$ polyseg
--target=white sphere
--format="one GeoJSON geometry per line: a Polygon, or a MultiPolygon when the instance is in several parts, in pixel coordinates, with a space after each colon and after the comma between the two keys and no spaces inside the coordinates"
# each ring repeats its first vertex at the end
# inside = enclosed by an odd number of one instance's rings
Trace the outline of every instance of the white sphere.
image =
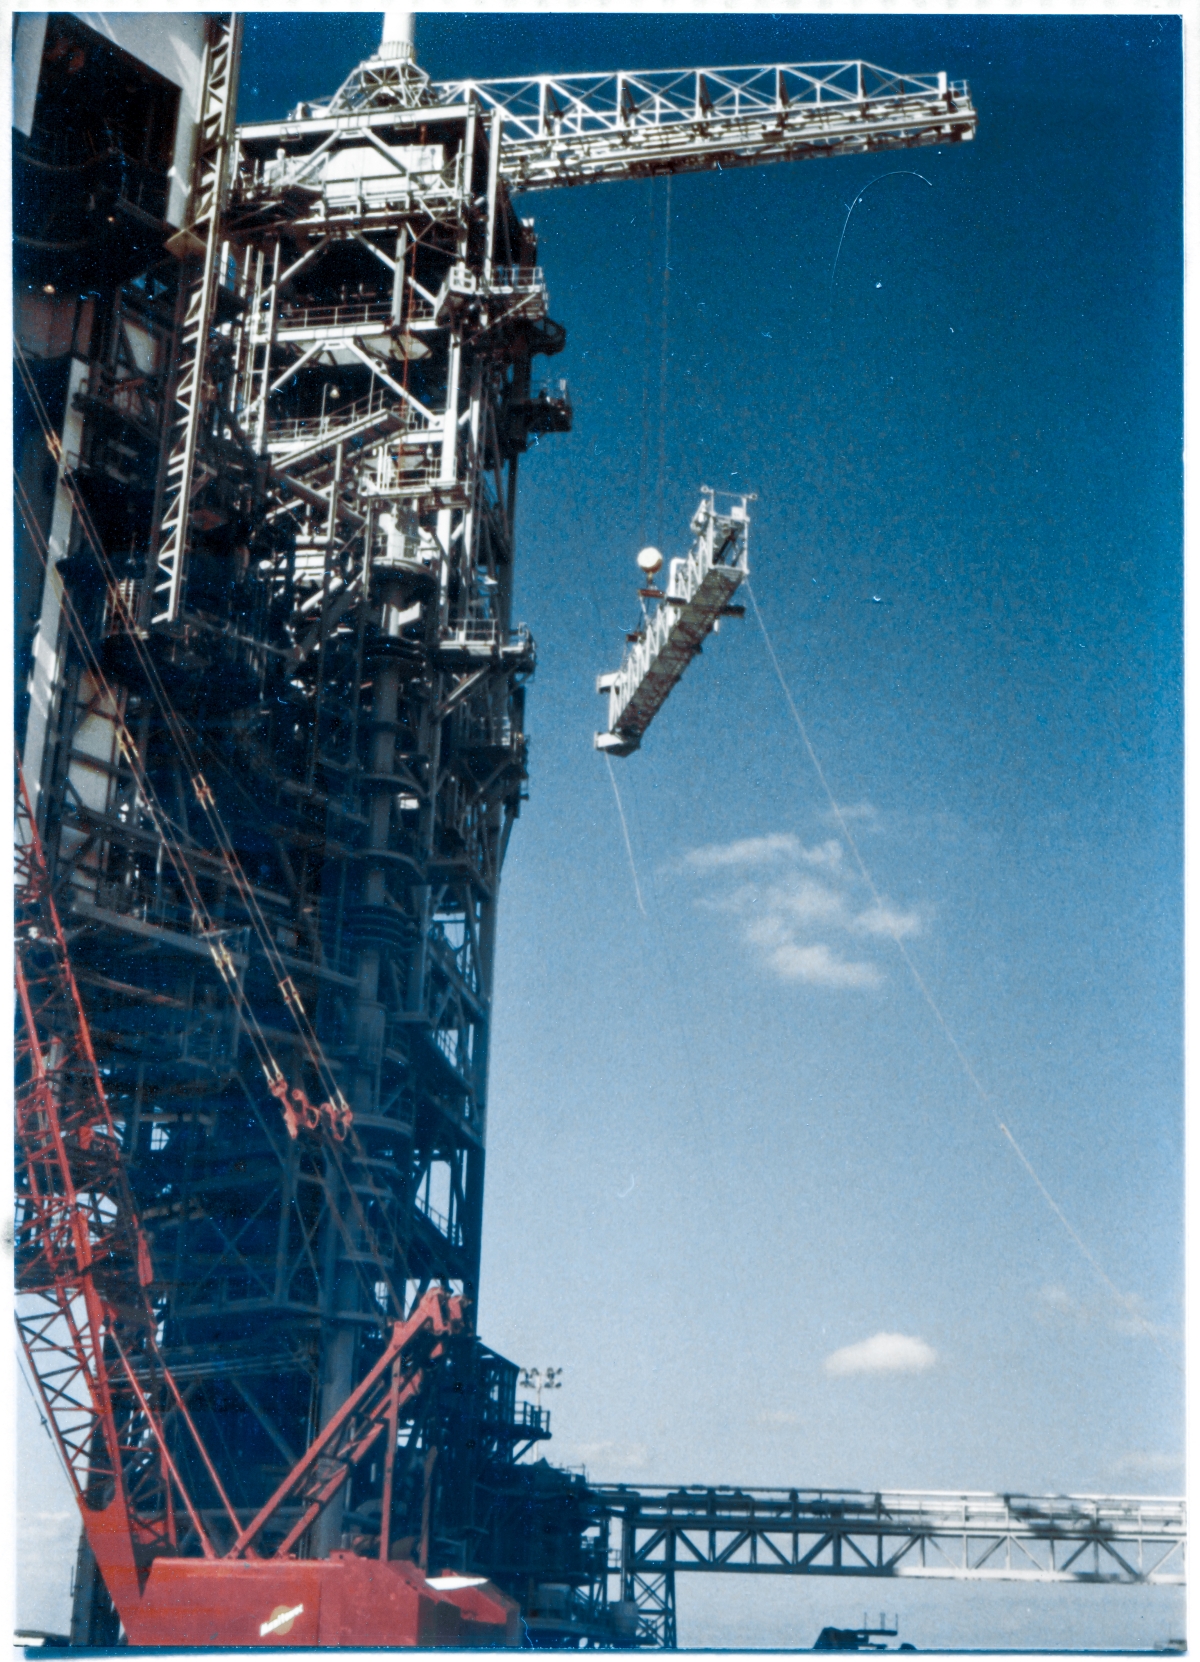
{"type": "Polygon", "coordinates": [[[661,568],[663,564],[663,557],[659,550],[650,545],[640,551],[636,557],[636,563],[644,574],[648,577],[653,577],[661,568]]]}

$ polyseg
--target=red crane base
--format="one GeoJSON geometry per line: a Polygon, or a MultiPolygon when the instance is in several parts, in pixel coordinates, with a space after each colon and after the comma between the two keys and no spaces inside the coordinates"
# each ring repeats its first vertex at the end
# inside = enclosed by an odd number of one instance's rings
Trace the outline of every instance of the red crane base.
{"type": "MultiPolygon", "coordinates": [[[[255,1646],[436,1647],[515,1646],[518,1641],[518,1605],[489,1583],[437,1587],[409,1561],[384,1562],[337,1551],[322,1560],[209,1560],[161,1557],[153,1562],[140,1599],[118,1601],[118,1612],[132,1646],[255,1646]]],[[[446,1575],[435,1580],[466,1581],[473,1578],[446,1575]]]]}

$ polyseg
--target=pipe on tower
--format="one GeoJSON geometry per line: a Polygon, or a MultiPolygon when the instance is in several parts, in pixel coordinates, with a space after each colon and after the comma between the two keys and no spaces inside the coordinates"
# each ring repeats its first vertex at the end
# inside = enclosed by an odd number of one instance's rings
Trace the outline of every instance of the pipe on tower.
{"type": "Polygon", "coordinates": [[[402,43],[412,47],[414,38],[414,14],[410,11],[390,8],[383,11],[383,27],[381,39],[381,45],[392,43],[402,43]]]}

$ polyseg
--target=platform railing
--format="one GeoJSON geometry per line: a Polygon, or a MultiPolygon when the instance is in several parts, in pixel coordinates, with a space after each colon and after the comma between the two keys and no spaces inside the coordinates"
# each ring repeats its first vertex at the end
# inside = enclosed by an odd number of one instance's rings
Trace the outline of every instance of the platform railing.
{"type": "Polygon", "coordinates": [[[317,417],[293,418],[273,421],[268,424],[267,437],[269,443],[283,443],[320,436],[352,425],[368,416],[387,407],[391,401],[379,389],[373,391],[349,404],[335,402],[317,417]]]}
{"type": "Polygon", "coordinates": [[[543,268],[539,266],[509,266],[495,266],[492,271],[491,284],[492,289],[512,289],[516,290],[539,289],[545,286],[543,268]]]}
{"type": "Polygon", "coordinates": [[[300,330],[317,332],[390,321],[392,314],[391,302],[358,301],[330,306],[303,306],[285,305],[280,307],[277,319],[277,327],[280,332],[300,330]]]}

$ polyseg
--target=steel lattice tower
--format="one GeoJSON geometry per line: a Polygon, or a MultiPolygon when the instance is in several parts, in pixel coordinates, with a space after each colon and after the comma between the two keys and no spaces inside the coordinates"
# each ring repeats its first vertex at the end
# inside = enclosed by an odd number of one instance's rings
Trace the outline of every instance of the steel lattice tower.
{"type": "MultiPolygon", "coordinates": [[[[237,26],[221,23],[210,37],[203,139],[191,222],[174,237],[158,305],[174,304],[176,362],[158,381],[163,462],[140,523],[116,530],[111,456],[97,439],[72,471],[78,522],[65,579],[73,610],[100,651],[95,670],[68,644],[40,803],[55,873],[153,1256],[164,1346],[215,1446],[227,1451],[240,1506],[254,1506],[375,1357],[385,1317],[404,1313],[432,1280],[477,1294],[486,1136],[487,1053],[499,872],[526,781],[523,684],[535,666],[533,640],[511,621],[512,533],[518,462],[529,436],[570,427],[565,396],[532,388],[532,360],[561,350],[565,333],[550,321],[531,230],[513,213],[498,177],[496,129],[474,104],[432,108],[406,43],[395,42],[344,87],[329,113],[243,133],[236,160],[231,82],[237,26]],[[349,1139],[320,1124],[290,1136],[213,960],[217,937],[286,1080],[319,1102],[331,1075],[354,1115],[349,1139]],[[210,916],[205,934],[147,803],[145,781],[172,822],[210,916]],[[214,806],[253,894],[240,893],[209,823],[214,806]],[[88,526],[119,567],[120,600],[96,572],[88,526]],[[323,1077],[290,1017],[300,1004],[323,1050],[323,1077]]],[[[404,1516],[419,1531],[426,1490],[435,1490],[432,1554],[459,1562],[476,1467],[543,1433],[544,1416],[515,1407],[515,1370],[473,1342],[461,1349],[446,1393],[458,1435],[415,1435],[404,1516]]],[[[379,1527],[366,1494],[324,1515],[308,1549],[319,1554],[379,1527]]],[[[117,433],[146,409],[97,369],[85,391],[117,433]]],[[[118,297],[117,336],[136,302],[118,297]]]]}

